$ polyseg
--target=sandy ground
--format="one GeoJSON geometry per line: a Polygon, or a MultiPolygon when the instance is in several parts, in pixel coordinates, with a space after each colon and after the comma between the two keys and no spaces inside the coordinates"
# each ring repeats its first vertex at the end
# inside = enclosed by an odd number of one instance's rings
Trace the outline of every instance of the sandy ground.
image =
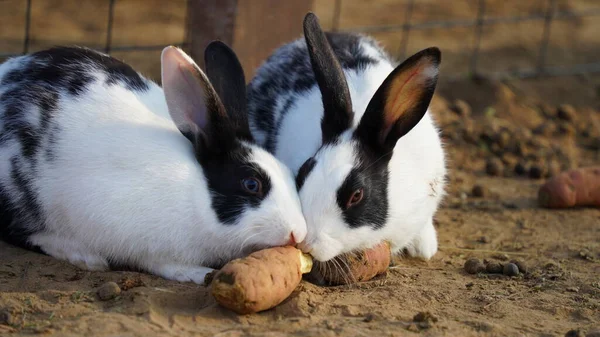
{"type": "MultiPolygon", "coordinates": [[[[449,194],[436,219],[440,242],[440,252],[429,262],[402,258],[385,274],[374,280],[351,286],[320,287],[304,281],[289,299],[274,309],[256,315],[238,316],[217,305],[203,286],[166,281],[149,275],[127,272],[87,272],[51,258],[2,244],[0,256],[0,335],[101,336],[364,336],[442,335],[463,336],[560,336],[572,329],[591,331],[600,328],[600,209],[544,210],[537,206],[537,188],[546,180],[514,175],[509,162],[501,176],[489,176],[485,170],[485,162],[495,155],[487,148],[467,143],[468,137],[449,137],[445,138],[450,155],[449,194]],[[528,265],[528,272],[515,277],[486,274],[467,275],[462,266],[469,257],[501,261],[520,259],[528,265]],[[96,292],[99,286],[112,280],[122,287],[120,296],[101,302],[96,292]],[[412,322],[418,312],[428,312],[436,318],[425,324],[412,322]],[[474,197],[470,191],[475,183],[483,186],[487,193],[482,197],[474,197]]],[[[514,86],[528,87],[532,95],[521,96],[504,84],[494,83],[481,84],[461,83],[441,87],[433,105],[445,135],[465,135],[470,120],[485,133],[486,125],[500,124],[509,130],[519,130],[524,123],[520,114],[525,109],[533,109],[530,114],[545,123],[562,125],[562,121],[554,117],[545,118],[533,103],[535,82],[518,82],[514,86]],[[482,97],[489,97],[488,108],[476,110],[467,118],[452,111],[452,96],[462,90],[468,90],[473,98],[470,105],[475,108],[482,97]],[[497,112],[490,117],[490,107],[497,112]]],[[[570,167],[600,163],[598,101],[593,90],[594,79],[571,78],[572,85],[579,93],[576,118],[568,123],[587,129],[591,137],[567,136],[571,145],[561,147],[569,150],[560,163],[570,167]],[[590,137],[596,145],[585,142],[590,137]]],[[[530,151],[537,153],[544,149],[544,141],[553,137],[533,134],[542,144],[530,151]]],[[[552,114],[556,108],[545,101],[547,113],[552,114]]],[[[531,123],[538,123],[535,118],[526,118],[531,123]]]]}
{"type": "MultiPolygon", "coordinates": [[[[600,209],[544,210],[537,205],[537,190],[548,176],[542,173],[600,163],[600,75],[499,82],[441,81],[433,106],[449,151],[449,193],[436,218],[441,251],[429,263],[402,257],[390,271],[374,280],[352,286],[320,287],[304,281],[289,299],[277,308],[256,315],[239,316],[217,306],[204,287],[187,283],[170,282],[150,275],[127,272],[88,273],[61,261],[0,243],[0,336],[23,336],[37,334],[52,336],[392,336],[562,336],[573,328],[588,332],[600,329],[600,209]],[[518,258],[527,264],[528,272],[515,277],[486,274],[467,274],[462,267],[470,257],[505,262],[518,258]],[[121,294],[109,300],[100,300],[96,289],[110,280],[120,285],[121,294]],[[516,165],[539,167],[542,178],[535,179],[513,173],[516,165]],[[575,108],[571,119],[557,118],[557,106],[567,103],[575,108]],[[495,160],[499,166],[498,175],[486,174],[486,162],[495,160]],[[425,323],[414,322],[415,314],[426,311],[434,317],[425,323]],[[472,186],[481,185],[486,192],[482,198],[473,196],[472,186]],[[496,140],[504,133],[521,145],[496,140]],[[470,113],[456,103],[457,98],[466,101],[470,113]]],[[[94,46],[103,46],[104,36],[106,1],[55,2],[35,1],[32,11],[37,23],[32,28],[32,50],[58,43],[79,43],[87,41],[94,46]]],[[[174,2],[157,13],[140,2],[119,0],[115,20],[115,45],[170,43],[183,39],[184,1],[174,2]],[[152,17],[155,23],[149,24],[145,18],[152,17]]],[[[491,71],[535,64],[540,33],[539,26],[526,23],[519,25],[485,29],[481,67],[491,71]]],[[[554,26],[549,64],[598,62],[598,20],[585,19],[574,22],[566,20],[554,26]]],[[[443,73],[465,73],[472,41],[471,31],[460,27],[443,30],[425,30],[410,36],[408,53],[429,45],[440,45],[445,53],[443,73]]],[[[371,9],[376,23],[402,23],[388,13],[403,11],[399,0],[372,1],[344,0],[340,27],[349,29],[374,23],[361,14],[371,9]]],[[[0,50],[19,52],[21,47],[23,7],[20,0],[0,1],[0,50]]],[[[472,18],[476,10],[475,1],[457,1],[447,8],[434,1],[422,0],[416,10],[414,21],[439,20],[454,13],[455,18],[472,18]]],[[[545,1],[489,1],[489,8],[499,15],[540,13],[545,1]]],[[[116,55],[156,78],[159,52],[121,52],[116,55]]],[[[559,1],[561,8],[580,10],[599,7],[595,0],[559,1]]],[[[401,33],[376,35],[394,53],[401,33]]],[[[332,10],[320,0],[314,5],[326,28],[330,24],[325,17],[332,10]]]]}

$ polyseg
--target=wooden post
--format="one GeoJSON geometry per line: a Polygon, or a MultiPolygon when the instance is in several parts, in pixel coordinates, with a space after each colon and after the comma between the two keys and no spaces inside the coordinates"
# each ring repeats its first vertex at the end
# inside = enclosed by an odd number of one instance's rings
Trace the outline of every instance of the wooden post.
{"type": "Polygon", "coordinates": [[[220,40],[232,47],[233,42],[234,28],[236,16],[238,0],[188,0],[187,13],[187,51],[200,67],[204,69],[204,50],[209,43],[214,40],[220,40]]]}
{"type": "Polygon", "coordinates": [[[294,39],[302,37],[302,24],[304,16],[313,9],[313,0],[239,0],[234,34],[234,49],[237,54],[244,69],[247,81],[253,76],[258,66],[278,47],[294,39]]]}

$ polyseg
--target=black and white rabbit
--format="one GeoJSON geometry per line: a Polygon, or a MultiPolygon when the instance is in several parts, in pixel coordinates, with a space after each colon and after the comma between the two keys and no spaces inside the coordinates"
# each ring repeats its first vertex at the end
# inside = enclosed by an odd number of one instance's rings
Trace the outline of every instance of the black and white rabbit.
{"type": "Polygon", "coordinates": [[[437,82],[441,53],[435,46],[419,52],[396,66],[372,38],[361,35],[322,32],[316,15],[309,13],[304,19],[304,37],[280,47],[260,67],[248,87],[248,108],[251,130],[260,144],[291,168],[295,176],[308,229],[306,239],[298,246],[314,256],[317,261],[327,261],[340,254],[357,249],[368,248],[384,240],[390,240],[394,254],[406,249],[410,255],[428,259],[437,252],[438,244],[433,218],[445,193],[446,159],[438,130],[428,110],[437,82]]]}
{"type": "Polygon", "coordinates": [[[115,265],[129,267],[178,281],[203,282],[205,274],[229,261],[257,249],[302,241],[307,232],[292,173],[288,168],[255,143],[248,127],[245,84],[242,67],[232,50],[221,42],[213,42],[206,49],[206,75],[180,48],[168,47],[162,51],[162,87],[143,77],[129,66],[107,55],[80,47],[58,47],[10,59],[0,66],[0,235],[9,242],[40,251],[88,270],[106,270],[115,265]]]}

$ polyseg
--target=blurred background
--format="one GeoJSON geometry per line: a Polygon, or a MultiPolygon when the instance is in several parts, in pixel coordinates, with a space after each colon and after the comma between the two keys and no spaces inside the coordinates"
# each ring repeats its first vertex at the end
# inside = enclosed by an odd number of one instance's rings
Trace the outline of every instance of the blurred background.
{"type": "Polygon", "coordinates": [[[201,63],[201,52],[210,39],[219,38],[232,45],[240,57],[249,79],[257,67],[276,47],[301,35],[302,18],[307,11],[314,11],[319,17],[324,28],[328,30],[364,32],[375,36],[398,61],[423,48],[434,45],[443,50],[442,78],[451,79],[481,75],[501,77],[533,77],[541,75],[563,75],[600,72],[600,1],[594,0],[296,0],[129,0],[0,0],[0,61],[7,56],[36,51],[53,45],[76,44],[103,50],[129,63],[154,79],[158,79],[160,71],[159,54],[165,44],[181,45],[201,63]]]}

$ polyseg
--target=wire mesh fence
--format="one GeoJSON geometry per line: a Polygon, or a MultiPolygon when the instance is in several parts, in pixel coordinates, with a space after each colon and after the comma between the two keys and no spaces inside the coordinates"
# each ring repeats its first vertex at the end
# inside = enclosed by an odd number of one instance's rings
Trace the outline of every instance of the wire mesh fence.
{"type": "MultiPolygon", "coordinates": [[[[600,58],[594,62],[581,64],[547,65],[549,50],[548,46],[550,41],[553,24],[558,20],[595,17],[600,18],[600,7],[578,11],[560,11],[557,5],[559,0],[545,0],[548,2],[544,13],[523,15],[503,16],[493,16],[486,12],[486,0],[476,0],[476,16],[474,20],[456,19],[420,22],[411,22],[414,7],[418,0],[405,0],[404,23],[393,25],[376,25],[348,28],[340,28],[340,19],[343,14],[341,9],[343,0],[334,0],[330,2],[333,7],[332,30],[365,33],[369,34],[374,33],[395,32],[400,33],[401,37],[397,49],[392,51],[401,60],[407,56],[407,47],[411,38],[411,34],[417,31],[436,29],[447,29],[459,27],[473,29],[473,40],[472,48],[469,52],[468,76],[476,76],[480,74],[479,63],[481,56],[480,49],[484,39],[483,27],[505,24],[514,24],[522,22],[539,22],[543,27],[537,52],[537,56],[534,67],[505,70],[491,74],[485,75],[495,77],[518,77],[522,78],[544,76],[556,76],[600,72],[600,58]]],[[[115,6],[117,0],[105,0],[109,3],[106,21],[106,37],[104,46],[89,46],[110,53],[120,51],[157,51],[163,49],[165,44],[138,45],[134,46],[123,45],[113,46],[115,6]]],[[[43,0],[24,0],[25,12],[23,39],[23,47],[21,53],[0,51],[0,57],[4,58],[29,53],[31,43],[32,7],[33,1],[45,1],[43,0]]],[[[170,44],[185,48],[189,45],[188,41],[174,41],[170,44]]],[[[185,33],[186,40],[196,32],[185,33]]],[[[188,9],[190,8],[189,3],[193,1],[202,2],[202,0],[188,0],[188,9]]],[[[190,25],[186,22],[182,24],[189,30],[190,25]]],[[[207,32],[198,32],[199,35],[207,32]]]]}

